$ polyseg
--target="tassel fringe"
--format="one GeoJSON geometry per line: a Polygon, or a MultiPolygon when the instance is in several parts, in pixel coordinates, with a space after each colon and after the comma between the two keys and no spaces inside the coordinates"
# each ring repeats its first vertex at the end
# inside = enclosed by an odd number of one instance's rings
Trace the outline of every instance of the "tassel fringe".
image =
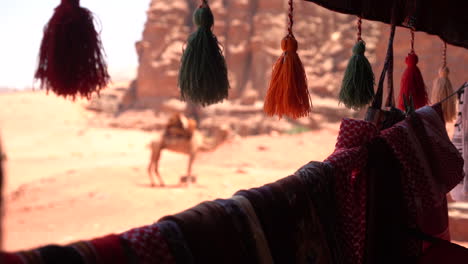
{"type": "Polygon", "coordinates": [[[297,53],[298,44],[294,36],[290,35],[282,39],[281,45],[283,53],[278,59],[273,67],[272,76],[267,94],[265,100],[264,107],[264,111],[268,116],[278,115],[280,118],[284,115],[294,118],[298,118],[306,116],[311,112],[311,101],[307,83],[307,79],[303,65],[297,53]]]}
{"type": "Polygon", "coordinates": [[[353,55],[350,60],[346,69],[342,83],[341,89],[339,95],[339,100],[344,103],[346,107],[357,110],[365,106],[371,102],[375,94],[374,89],[374,76],[371,65],[365,55],[365,43],[360,39],[353,48],[353,55]]]}
{"type": "Polygon", "coordinates": [[[104,58],[102,45],[99,36],[94,27],[92,14],[88,9],[80,7],[78,0],[62,0],[61,4],[56,8],[52,17],[46,25],[44,29],[43,37],[40,48],[38,66],[35,73],[35,79],[39,80],[41,89],[51,90],[57,95],[65,97],[71,96],[73,100],[77,96],[89,98],[93,92],[97,92],[106,87],[110,79],[104,58]]]}
{"type": "Polygon", "coordinates": [[[406,99],[409,102],[410,95],[413,99],[415,110],[428,104],[428,96],[426,91],[426,87],[421,73],[417,66],[418,60],[418,56],[412,51],[406,58],[405,60],[407,67],[402,76],[400,88],[399,100],[398,105],[399,109],[405,110],[404,100],[406,99]]]}
{"type": "MultiPolygon", "coordinates": [[[[449,78],[448,79],[449,71],[449,67],[443,67],[439,69],[439,77],[434,80],[431,96],[431,100],[434,102],[439,102],[446,98],[454,92],[453,87],[449,78]]],[[[451,122],[456,118],[457,112],[456,106],[457,102],[456,97],[453,96],[447,100],[442,103],[442,107],[444,118],[446,122],[451,122]]]]}
{"type": "Polygon", "coordinates": [[[183,54],[181,66],[179,73],[178,85],[180,89],[182,100],[205,106],[220,102],[228,97],[229,84],[228,73],[225,60],[216,37],[211,30],[214,23],[214,17],[208,5],[203,5],[194,12],[194,22],[198,27],[197,31],[191,34],[188,40],[187,46],[183,54]]]}

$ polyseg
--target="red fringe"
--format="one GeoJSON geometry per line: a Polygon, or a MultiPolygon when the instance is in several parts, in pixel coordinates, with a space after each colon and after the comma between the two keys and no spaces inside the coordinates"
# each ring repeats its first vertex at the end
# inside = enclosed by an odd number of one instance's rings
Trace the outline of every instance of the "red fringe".
{"type": "Polygon", "coordinates": [[[93,92],[97,92],[106,87],[110,79],[104,58],[102,45],[99,36],[94,27],[92,13],[87,9],[79,6],[79,0],[62,0],[61,4],[55,8],[54,14],[44,28],[44,33],[40,49],[38,67],[35,74],[35,78],[41,81],[40,88],[52,91],[60,96],[75,98],[77,96],[89,98],[93,92]]]}
{"type": "Polygon", "coordinates": [[[415,110],[428,104],[428,96],[426,91],[426,87],[421,73],[417,66],[418,60],[418,56],[413,52],[407,55],[405,60],[407,67],[402,76],[399,95],[398,106],[401,110],[405,111],[404,98],[409,102],[409,96],[412,96],[414,104],[415,110]]]}

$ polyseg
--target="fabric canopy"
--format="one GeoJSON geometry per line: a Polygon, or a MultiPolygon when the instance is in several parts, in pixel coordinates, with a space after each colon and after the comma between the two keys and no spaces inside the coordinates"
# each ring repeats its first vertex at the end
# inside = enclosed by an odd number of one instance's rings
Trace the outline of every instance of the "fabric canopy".
{"type": "Polygon", "coordinates": [[[415,30],[438,36],[449,44],[466,48],[468,48],[468,1],[452,0],[383,0],[379,1],[371,0],[304,0],[306,1],[313,2],[328,9],[341,13],[359,16],[365,19],[391,24],[392,10],[394,6],[396,11],[395,15],[396,25],[407,27],[407,24],[403,22],[410,16],[414,19],[413,26],[415,30]]]}

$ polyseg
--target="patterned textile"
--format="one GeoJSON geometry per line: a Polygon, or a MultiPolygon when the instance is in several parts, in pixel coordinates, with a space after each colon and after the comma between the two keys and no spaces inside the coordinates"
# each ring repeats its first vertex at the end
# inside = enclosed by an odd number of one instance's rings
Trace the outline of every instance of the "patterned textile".
{"type": "Polygon", "coordinates": [[[412,238],[408,235],[407,228],[407,222],[406,203],[404,202],[403,187],[401,176],[401,165],[390,146],[380,137],[375,137],[368,145],[369,154],[367,168],[367,212],[366,235],[366,251],[364,264],[375,264],[414,263],[410,261],[418,255],[419,251],[418,249],[415,254],[409,254],[408,249],[412,245],[407,242],[412,238]]]}
{"type": "Polygon", "coordinates": [[[233,233],[237,235],[231,237],[233,240],[238,242],[236,250],[240,252],[244,252],[244,259],[250,263],[258,263],[259,257],[257,253],[254,235],[254,233],[250,232],[250,226],[248,218],[246,212],[232,199],[217,199],[213,201],[221,205],[225,212],[227,217],[224,221],[230,222],[233,233]]]}
{"type": "Polygon", "coordinates": [[[455,185],[463,179],[463,160],[455,147],[448,138],[443,120],[440,109],[440,104],[433,107],[424,107],[417,111],[416,114],[409,119],[420,140],[422,148],[429,162],[435,187],[433,189],[439,191],[441,198],[438,203],[435,203],[423,211],[422,219],[424,219],[423,223],[421,227],[423,232],[443,239],[450,240],[450,234],[448,228],[448,217],[446,195],[455,185]]]}
{"type": "Polygon", "coordinates": [[[333,167],[329,163],[319,162],[310,162],[296,171],[294,175],[300,178],[307,189],[314,211],[317,217],[313,227],[315,230],[313,238],[315,244],[310,254],[314,259],[309,263],[344,263],[342,244],[339,238],[337,227],[337,214],[335,188],[335,180],[333,167]]]}
{"type": "Polygon", "coordinates": [[[97,259],[96,254],[92,245],[87,241],[81,241],[70,244],[70,247],[74,248],[81,256],[84,261],[85,264],[97,264],[97,259]]]}
{"type": "Polygon", "coordinates": [[[304,263],[307,258],[311,256],[311,251],[315,253],[316,264],[330,263],[331,258],[326,251],[324,253],[321,249],[326,248],[326,245],[322,246],[318,244],[326,244],[326,239],[321,232],[319,219],[311,201],[307,186],[304,183],[300,178],[294,175],[278,180],[277,183],[280,184],[286,196],[290,210],[290,218],[294,228],[292,232],[295,251],[295,259],[294,263],[304,263]]]}
{"type": "Polygon", "coordinates": [[[98,264],[128,264],[128,257],[123,246],[120,236],[115,234],[110,234],[105,236],[93,239],[89,241],[93,248],[95,252],[97,259],[98,264]]]}
{"type": "Polygon", "coordinates": [[[402,166],[403,185],[404,187],[403,192],[407,206],[408,216],[408,226],[413,228],[419,225],[418,216],[422,213],[418,213],[418,208],[421,208],[422,204],[422,200],[427,201],[437,201],[440,197],[432,199],[432,195],[426,194],[430,189],[425,177],[425,168],[422,164],[427,163],[423,160],[419,159],[415,148],[412,143],[414,140],[410,138],[408,127],[400,123],[381,132],[382,136],[391,147],[402,166]]]}
{"type": "Polygon", "coordinates": [[[157,223],[162,235],[166,241],[172,254],[174,257],[177,264],[193,264],[193,256],[191,251],[186,242],[185,238],[182,233],[179,227],[175,222],[171,221],[164,221],[157,223]]]}
{"type": "Polygon", "coordinates": [[[84,260],[78,252],[73,248],[68,246],[48,245],[38,249],[41,256],[42,263],[49,264],[63,264],[65,259],[67,264],[85,264],[84,260]]]}
{"type": "MultiPolygon", "coordinates": [[[[429,190],[424,177],[424,171],[423,162],[417,158],[416,151],[412,145],[415,139],[410,137],[407,127],[401,125],[402,121],[392,127],[381,132],[381,136],[385,139],[387,143],[393,150],[396,157],[402,166],[401,171],[403,195],[406,206],[406,225],[410,228],[415,228],[420,226],[420,209],[422,203],[420,198],[425,195],[418,194],[418,191],[425,191],[429,190]]],[[[407,241],[406,247],[408,256],[416,256],[420,254],[422,242],[416,239],[411,239],[407,241]]]]}
{"type": "Polygon", "coordinates": [[[291,260],[288,254],[283,250],[285,241],[286,241],[287,232],[286,228],[278,228],[278,218],[284,217],[284,213],[275,201],[272,189],[268,186],[263,186],[258,188],[254,188],[247,190],[241,190],[235,193],[235,195],[239,195],[247,198],[254,209],[262,227],[264,233],[273,259],[273,263],[286,263],[291,260]]]}
{"type": "Polygon", "coordinates": [[[444,189],[441,191],[445,194],[447,193],[463,180],[463,173],[464,161],[457,149],[450,140],[445,127],[445,124],[442,118],[434,108],[441,108],[440,104],[433,107],[423,107],[416,113],[424,125],[425,130],[420,133],[426,132],[424,137],[421,137],[423,146],[427,146],[426,153],[429,157],[430,163],[434,176],[440,186],[444,189]]]}
{"type": "Polygon", "coordinates": [[[121,237],[129,242],[130,245],[137,257],[140,263],[145,264],[157,263],[166,264],[174,264],[176,263],[172,255],[166,242],[161,233],[157,224],[154,224],[132,229],[122,234],[121,237]]]}
{"type": "Polygon", "coordinates": [[[450,141],[446,132],[444,124],[437,109],[427,106],[417,110],[416,113],[392,127],[381,132],[382,136],[392,148],[403,167],[402,168],[404,195],[408,212],[408,227],[413,228],[417,227],[425,233],[449,240],[447,203],[446,194],[463,176],[462,168],[463,162],[456,149],[450,141]]]}
{"type": "Polygon", "coordinates": [[[434,189],[438,187],[433,178],[428,159],[424,153],[420,142],[410,123],[406,120],[397,124],[393,127],[383,131],[381,133],[383,137],[392,148],[403,166],[404,176],[404,181],[407,188],[407,195],[412,197],[408,197],[408,199],[416,199],[417,206],[430,207],[432,203],[439,203],[442,196],[440,190],[434,189]]]}
{"type": "Polygon", "coordinates": [[[39,251],[36,249],[32,249],[34,250],[21,251],[16,254],[20,257],[22,263],[25,264],[42,264],[42,262],[39,251]]]}
{"type": "Polygon", "coordinates": [[[259,258],[259,262],[257,263],[264,264],[268,264],[273,263],[273,261],[264,232],[258,219],[254,209],[248,199],[242,196],[238,195],[234,195],[232,198],[246,213],[249,221],[250,231],[253,234],[256,245],[257,254],[259,258]]]}
{"type": "Polygon", "coordinates": [[[365,144],[378,134],[377,129],[374,124],[365,121],[348,119],[343,119],[341,125],[334,153],[324,161],[332,165],[335,170],[336,184],[336,195],[337,199],[339,239],[344,243],[343,252],[346,263],[363,263],[365,241],[366,235],[366,194],[367,188],[364,168],[366,164],[368,155],[365,144]]]}
{"type": "Polygon", "coordinates": [[[15,253],[11,252],[0,252],[0,263],[5,264],[23,264],[23,263],[19,255],[15,253]]]}
{"type": "Polygon", "coordinates": [[[267,199],[271,201],[270,207],[268,208],[272,213],[273,217],[269,220],[273,226],[274,238],[272,239],[278,240],[281,249],[281,253],[273,252],[273,259],[280,259],[274,263],[295,263],[297,255],[297,247],[295,237],[298,223],[294,222],[295,214],[288,198],[287,193],[282,184],[275,182],[264,185],[269,188],[259,188],[263,196],[268,197],[267,199]]]}
{"type": "Polygon", "coordinates": [[[442,240],[439,241],[432,244],[424,254],[418,259],[417,264],[434,264],[455,263],[459,264],[468,262],[468,248],[463,247],[459,245],[442,240]]]}
{"type": "Polygon", "coordinates": [[[468,202],[468,138],[468,103],[464,104],[465,101],[468,100],[468,93],[464,89],[462,93],[459,97],[458,117],[455,123],[454,132],[452,140],[453,144],[455,145],[465,161],[467,161],[464,165],[463,169],[465,175],[464,179],[459,182],[450,193],[452,197],[455,201],[461,201],[468,202]]]}
{"type": "Polygon", "coordinates": [[[193,255],[194,263],[224,263],[228,264],[247,263],[255,263],[256,259],[251,257],[249,253],[242,250],[243,246],[242,234],[236,232],[231,219],[222,206],[215,202],[211,201],[207,201],[199,204],[180,213],[163,217],[157,222],[168,221],[173,221],[179,226],[193,255]]]}

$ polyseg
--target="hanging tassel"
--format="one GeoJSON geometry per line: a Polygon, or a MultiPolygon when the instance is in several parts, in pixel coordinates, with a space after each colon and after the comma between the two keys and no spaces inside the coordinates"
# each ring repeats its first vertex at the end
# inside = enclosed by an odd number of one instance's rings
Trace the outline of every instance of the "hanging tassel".
{"type": "Polygon", "coordinates": [[[216,37],[211,30],[214,24],[214,18],[206,0],[204,0],[201,5],[194,13],[193,18],[194,22],[198,27],[197,31],[191,34],[188,40],[187,46],[183,54],[181,67],[179,73],[178,85],[180,89],[182,100],[191,102],[205,106],[222,101],[228,97],[229,84],[226,63],[216,37]]]}
{"type": "Polygon", "coordinates": [[[90,98],[91,94],[100,90],[106,87],[110,79],[107,70],[107,66],[104,59],[103,50],[99,35],[94,28],[92,13],[88,9],[80,7],[79,0],[62,0],[60,5],[56,7],[53,15],[45,27],[39,54],[39,61],[37,69],[35,73],[35,78],[41,82],[40,86],[42,89],[51,90],[57,95],[66,97],[70,96],[73,100],[78,95],[82,97],[90,98]]]}
{"type": "Polygon", "coordinates": [[[417,65],[418,61],[418,57],[415,53],[414,48],[414,31],[415,30],[411,29],[411,51],[408,55],[405,60],[407,67],[402,76],[400,87],[399,101],[398,106],[401,110],[405,110],[404,99],[405,97],[408,102],[409,100],[409,96],[412,96],[414,103],[415,110],[428,104],[428,96],[426,91],[426,87],[423,80],[422,75],[417,65]]]}
{"type": "MultiPolygon", "coordinates": [[[[449,69],[446,62],[446,54],[447,46],[444,41],[443,60],[443,64],[438,73],[439,77],[434,80],[431,96],[431,100],[434,102],[439,102],[446,98],[454,92],[450,79],[448,77],[449,73],[449,69]]],[[[442,103],[442,108],[444,116],[445,121],[448,122],[453,121],[456,117],[457,114],[456,105],[457,102],[455,97],[452,97],[442,103]]]]}
{"type": "Polygon", "coordinates": [[[365,43],[361,37],[361,19],[359,16],[358,23],[358,40],[353,49],[353,55],[350,60],[346,69],[339,94],[339,100],[344,103],[346,107],[357,110],[371,102],[374,96],[374,76],[371,65],[365,55],[365,43]]]}
{"type": "Polygon", "coordinates": [[[268,116],[278,115],[280,118],[285,115],[295,119],[296,118],[307,116],[310,112],[311,104],[306,75],[303,65],[297,53],[298,44],[292,32],[293,20],[293,5],[292,0],[289,0],[289,20],[288,35],[282,39],[281,46],[283,53],[276,62],[273,68],[272,76],[265,100],[264,107],[264,111],[268,116]]]}

